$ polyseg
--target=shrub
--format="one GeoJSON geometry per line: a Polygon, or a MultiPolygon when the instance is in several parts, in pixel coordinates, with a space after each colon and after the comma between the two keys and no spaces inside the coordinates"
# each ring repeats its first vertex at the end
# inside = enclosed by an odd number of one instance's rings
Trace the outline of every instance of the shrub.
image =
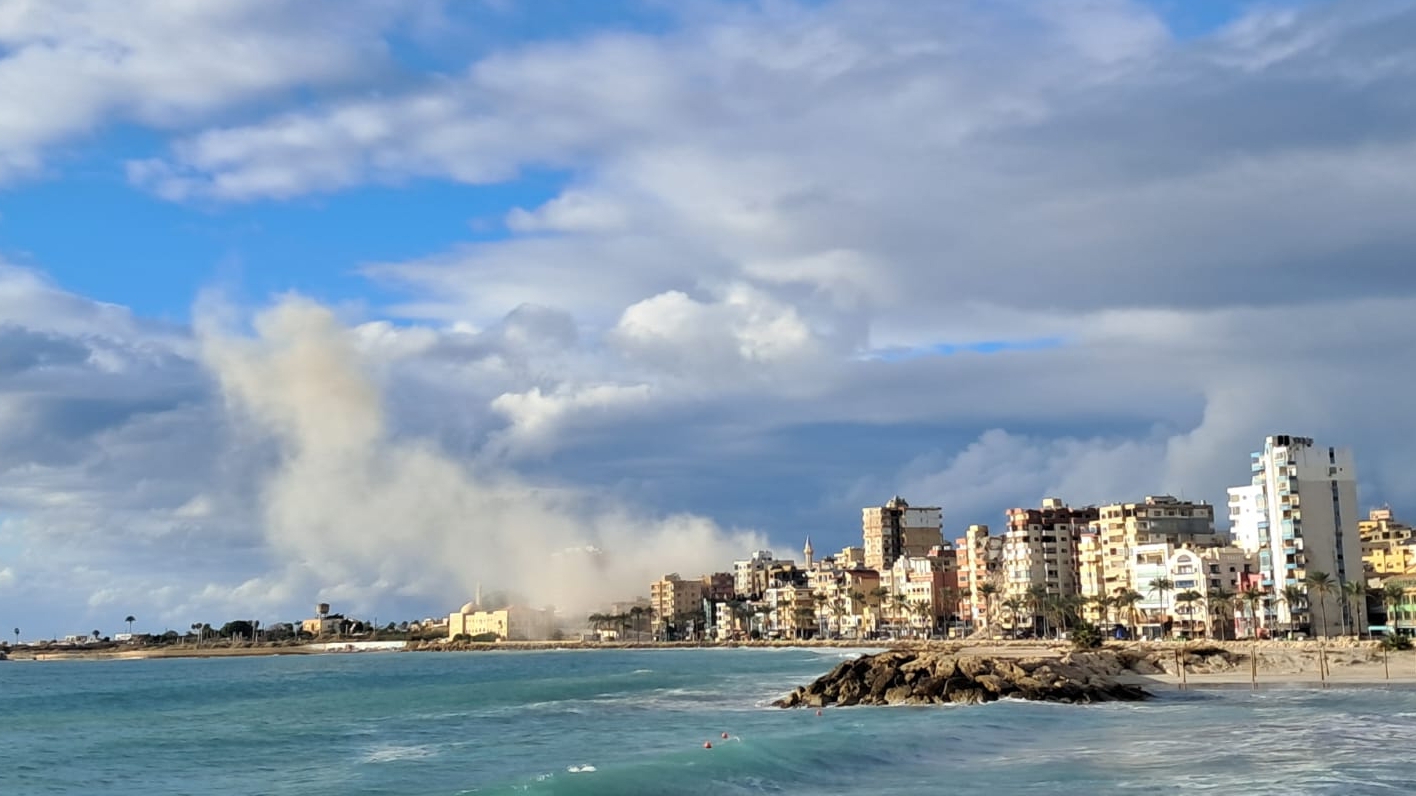
{"type": "Polygon", "coordinates": [[[1413,647],[1413,642],[1410,636],[1398,635],[1393,635],[1383,636],[1382,645],[1384,649],[1395,651],[1400,651],[1411,650],[1413,647]]]}
{"type": "Polygon", "coordinates": [[[464,633],[460,633],[453,636],[451,639],[452,642],[467,642],[473,640],[473,637],[469,635],[464,633]]]}
{"type": "Polygon", "coordinates": [[[497,633],[493,632],[487,632],[468,637],[470,641],[478,643],[495,642],[499,641],[499,637],[497,633]]]}
{"type": "Polygon", "coordinates": [[[1094,625],[1083,620],[1076,623],[1071,630],[1070,637],[1074,649],[1079,650],[1095,649],[1101,647],[1105,639],[1104,633],[1094,625]]]}

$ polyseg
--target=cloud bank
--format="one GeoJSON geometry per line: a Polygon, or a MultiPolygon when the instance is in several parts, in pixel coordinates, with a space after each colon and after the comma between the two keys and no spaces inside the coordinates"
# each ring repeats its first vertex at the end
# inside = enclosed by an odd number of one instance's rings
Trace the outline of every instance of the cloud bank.
{"type": "Polygon", "coordinates": [[[379,390],[362,363],[354,335],[327,309],[301,298],[287,298],[254,318],[255,337],[241,337],[206,326],[202,334],[203,361],[212,369],[230,406],[261,432],[274,435],[282,461],[261,490],[265,535],[276,556],[306,572],[305,581],[328,584],[319,593],[347,597],[367,607],[373,596],[387,590],[440,599],[449,607],[470,598],[478,586],[521,594],[536,607],[555,606],[574,616],[605,602],[638,594],[649,581],[673,570],[695,576],[762,544],[759,534],[725,533],[707,519],[685,515],[658,517],[597,501],[572,489],[539,489],[509,474],[454,461],[431,442],[390,437],[379,390]]]}

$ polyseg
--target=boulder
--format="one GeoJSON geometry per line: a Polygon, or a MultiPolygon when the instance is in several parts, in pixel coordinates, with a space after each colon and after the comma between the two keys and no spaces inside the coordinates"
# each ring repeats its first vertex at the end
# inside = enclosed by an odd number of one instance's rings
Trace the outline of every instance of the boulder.
{"type": "Polygon", "coordinates": [[[845,662],[815,681],[795,690],[772,704],[782,707],[822,707],[830,705],[882,705],[946,703],[975,704],[1011,697],[1033,700],[1072,703],[1144,700],[1151,695],[1139,687],[1119,683],[1113,677],[1151,661],[1106,650],[1070,653],[1060,658],[1013,659],[898,650],[845,662]]]}

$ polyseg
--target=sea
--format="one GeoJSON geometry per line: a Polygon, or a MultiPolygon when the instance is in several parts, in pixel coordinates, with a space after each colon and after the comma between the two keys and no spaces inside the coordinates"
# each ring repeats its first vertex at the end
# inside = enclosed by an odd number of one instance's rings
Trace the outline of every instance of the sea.
{"type": "Polygon", "coordinates": [[[970,796],[1012,794],[1404,794],[1416,791],[1416,768],[1408,754],[1416,734],[1416,689],[1280,687],[1161,691],[1148,703],[1075,706],[1008,701],[978,706],[828,708],[823,711],[773,709],[768,702],[859,652],[835,649],[670,650],[334,654],[251,658],[0,663],[0,794],[290,796],[517,794],[966,794],[970,796]]]}

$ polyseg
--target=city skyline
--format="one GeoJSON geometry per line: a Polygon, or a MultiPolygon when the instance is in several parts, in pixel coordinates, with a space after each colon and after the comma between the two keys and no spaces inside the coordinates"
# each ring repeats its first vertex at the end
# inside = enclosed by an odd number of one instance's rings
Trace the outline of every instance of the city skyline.
{"type": "Polygon", "coordinates": [[[474,584],[551,569],[566,601],[600,599],[603,582],[703,569],[763,548],[836,550],[859,535],[860,509],[898,496],[942,509],[946,540],[1052,495],[1080,507],[1166,494],[1224,507],[1227,488],[1249,482],[1249,455],[1268,434],[1300,434],[1354,449],[1359,515],[1380,504],[1416,517],[1416,474],[1395,442],[1416,432],[1398,397],[1410,390],[1416,275],[1409,266],[1416,135],[1406,43],[1416,31],[1416,2],[1181,2],[882,4],[863,1],[555,4],[534,14],[517,2],[200,3],[180,15],[162,3],[14,3],[0,26],[0,194],[0,624],[66,634],[136,615],[146,621],[295,616],[316,598],[389,617],[437,616],[468,600],[474,584]],[[582,566],[585,545],[603,549],[606,572],[582,566]]]}

